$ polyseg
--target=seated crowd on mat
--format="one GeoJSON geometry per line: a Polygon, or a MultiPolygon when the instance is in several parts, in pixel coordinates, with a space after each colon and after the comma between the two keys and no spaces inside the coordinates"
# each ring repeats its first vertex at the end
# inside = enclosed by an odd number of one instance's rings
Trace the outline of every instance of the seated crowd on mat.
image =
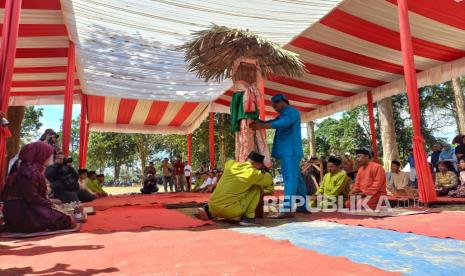
{"type": "Polygon", "coordinates": [[[438,196],[458,197],[465,198],[465,135],[459,135],[454,138],[452,143],[456,145],[455,148],[449,144],[441,145],[438,144],[433,146],[433,151],[430,158],[434,176],[436,191],[438,196]]]}
{"type": "Polygon", "coordinates": [[[0,198],[4,204],[3,210],[5,225],[8,231],[29,233],[38,231],[67,229],[75,227],[75,219],[64,211],[66,204],[75,204],[79,206],[81,202],[90,202],[97,198],[107,196],[106,192],[101,188],[104,180],[104,175],[98,175],[94,172],[88,172],[84,169],[77,171],[73,166],[73,160],[64,156],[57,142],[58,135],[51,129],[47,129],[38,141],[23,146],[18,155],[11,160],[6,183],[0,198]]]}
{"type": "Polygon", "coordinates": [[[147,194],[154,193],[159,191],[158,184],[163,183],[165,193],[166,192],[182,192],[186,191],[211,193],[215,189],[216,185],[222,174],[222,172],[218,170],[210,170],[207,165],[207,162],[203,162],[198,171],[194,173],[192,167],[189,163],[182,161],[182,156],[176,156],[175,162],[170,162],[169,158],[164,158],[160,167],[160,176],[157,176],[157,170],[155,166],[155,162],[150,161],[149,165],[144,169],[143,186],[141,189],[141,193],[147,194]]]}

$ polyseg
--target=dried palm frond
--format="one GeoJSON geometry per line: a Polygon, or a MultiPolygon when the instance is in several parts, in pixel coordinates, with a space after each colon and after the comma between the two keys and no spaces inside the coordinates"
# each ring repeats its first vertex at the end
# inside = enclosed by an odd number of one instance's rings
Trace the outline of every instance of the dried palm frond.
{"type": "Polygon", "coordinates": [[[219,81],[231,78],[231,74],[234,61],[239,57],[256,58],[259,63],[264,76],[271,74],[282,76],[297,77],[301,76],[305,69],[297,54],[284,49],[277,44],[269,41],[247,30],[233,29],[213,24],[209,29],[204,30],[193,33],[194,39],[179,47],[178,50],[186,50],[185,60],[188,64],[189,71],[196,72],[198,77],[205,79],[206,81],[213,80],[219,81]]]}

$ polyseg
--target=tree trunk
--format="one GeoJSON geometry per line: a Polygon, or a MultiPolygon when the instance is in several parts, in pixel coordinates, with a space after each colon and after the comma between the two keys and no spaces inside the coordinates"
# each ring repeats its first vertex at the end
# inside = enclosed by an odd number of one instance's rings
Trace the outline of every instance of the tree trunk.
{"type": "Polygon", "coordinates": [[[314,123],[315,122],[311,121],[307,123],[307,134],[309,150],[309,153],[311,157],[315,157],[316,155],[315,135],[314,132],[314,123]]]}
{"type": "Polygon", "coordinates": [[[117,161],[115,161],[114,164],[115,168],[114,166],[114,179],[117,180],[118,180],[120,176],[121,166],[121,162],[117,161]]]}
{"type": "Polygon", "coordinates": [[[9,128],[11,132],[12,136],[7,139],[7,159],[8,161],[12,158],[18,153],[20,145],[20,131],[22,123],[25,113],[25,106],[10,106],[8,109],[8,113],[7,118],[10,122],[9,128]]]}
{"type": "Polygon", "coordinates": [[[383,150],[383,159],[384,167],[386,171],[390,171],[391,161],[395,160],[399,161],[400,158],[397,144],[396,137],[391,98],[387,98],[377,102],[378,115],[380,123],[381,137],[382,144],[383,150]]]}
{"type": "Polygon", "coordinates": [[[147,142],[147,138],[146,135],[142,134],[138,134],[137,138],[136,136],[137,146],[139,150],[139,153],[141,161],[141,165],[142,175],[147,165],[147,150],[146,146],[147,142]]]}
{"type": "Polygon", "coordinates": [[[453,88],[456,107],[456,114],[457,126],[459,133],[459,134],[464,135],[465,133],[465,103],[464,96],[460,82],[460,79],[453,79],[452,82],[452,88],[453,88]]]}

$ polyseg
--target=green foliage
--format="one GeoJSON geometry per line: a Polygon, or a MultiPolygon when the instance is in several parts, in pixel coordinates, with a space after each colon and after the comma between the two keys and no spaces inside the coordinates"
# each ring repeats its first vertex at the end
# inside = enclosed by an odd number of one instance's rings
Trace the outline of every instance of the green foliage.
{"type": "Polygon", "coordinates": [[[43,125],[40,121],[41,117],[43,117],[43,108],[36,108],[33,106],[25,107],[25,113],[20,132],[20,145],[22,146],[27,143],[29,143],[37,139],[38,132],[43,125]]]}
{"type": "MultiPolygon", "coordinates": [[[[78,162],[79,154],[78,149],[79,151],[80,135],[80,115],[77,119],[72,119],[71,138],[70,143],[70,156],[73,160],[73,165],[78,168],[78,162]]],[[[57,134],[61,137],[59,142],[61,143],[62,134],[63,130],[63,123],[62,125],[63,120],[61,120],[61,124],[60,129],[57,134]]]]}
{"type": "Polygon", "coordinates": [[[117,179],[120,177],[121,168],[123,164],[128,168],[130,167],[134,167],[137,146],[132,136],[134,135],[117,133],[91,133],[89,140],[88,159],[88,169],[98,169],[102,170],[108,167],[112,167],[114,170],[114,178],[117,179]]]}
{"type": "Polygon", "coordinates": [[[317,155],[322,156],[327,156],[330,154],[335,154],[339,156],[343,155],[346,151],[353,152],[358,148],[370,148],[370,140],[361,123],[365,111],[363,108],[359,107],[343,114],[342,118],[338,120],[332,118],[328,118],[319,123],[315,132],[317,155]]]}

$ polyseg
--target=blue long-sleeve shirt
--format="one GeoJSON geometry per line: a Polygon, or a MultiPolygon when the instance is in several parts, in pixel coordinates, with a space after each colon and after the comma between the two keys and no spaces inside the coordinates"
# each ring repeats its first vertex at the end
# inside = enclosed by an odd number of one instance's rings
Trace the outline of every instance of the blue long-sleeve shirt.
{"type": "Polygon", "coordinates": [[[300,115],[299,111],[295,108],[291,106],[288,106],[283,109],[278,117],[273,120],[265,122],[271,124],[271,127],[276,130],[274,140],[272,152],[272,156],[279,159],[283,157],[293,156],[302,158],[303,154],[301,134],[301,124],[300,115]]]}

